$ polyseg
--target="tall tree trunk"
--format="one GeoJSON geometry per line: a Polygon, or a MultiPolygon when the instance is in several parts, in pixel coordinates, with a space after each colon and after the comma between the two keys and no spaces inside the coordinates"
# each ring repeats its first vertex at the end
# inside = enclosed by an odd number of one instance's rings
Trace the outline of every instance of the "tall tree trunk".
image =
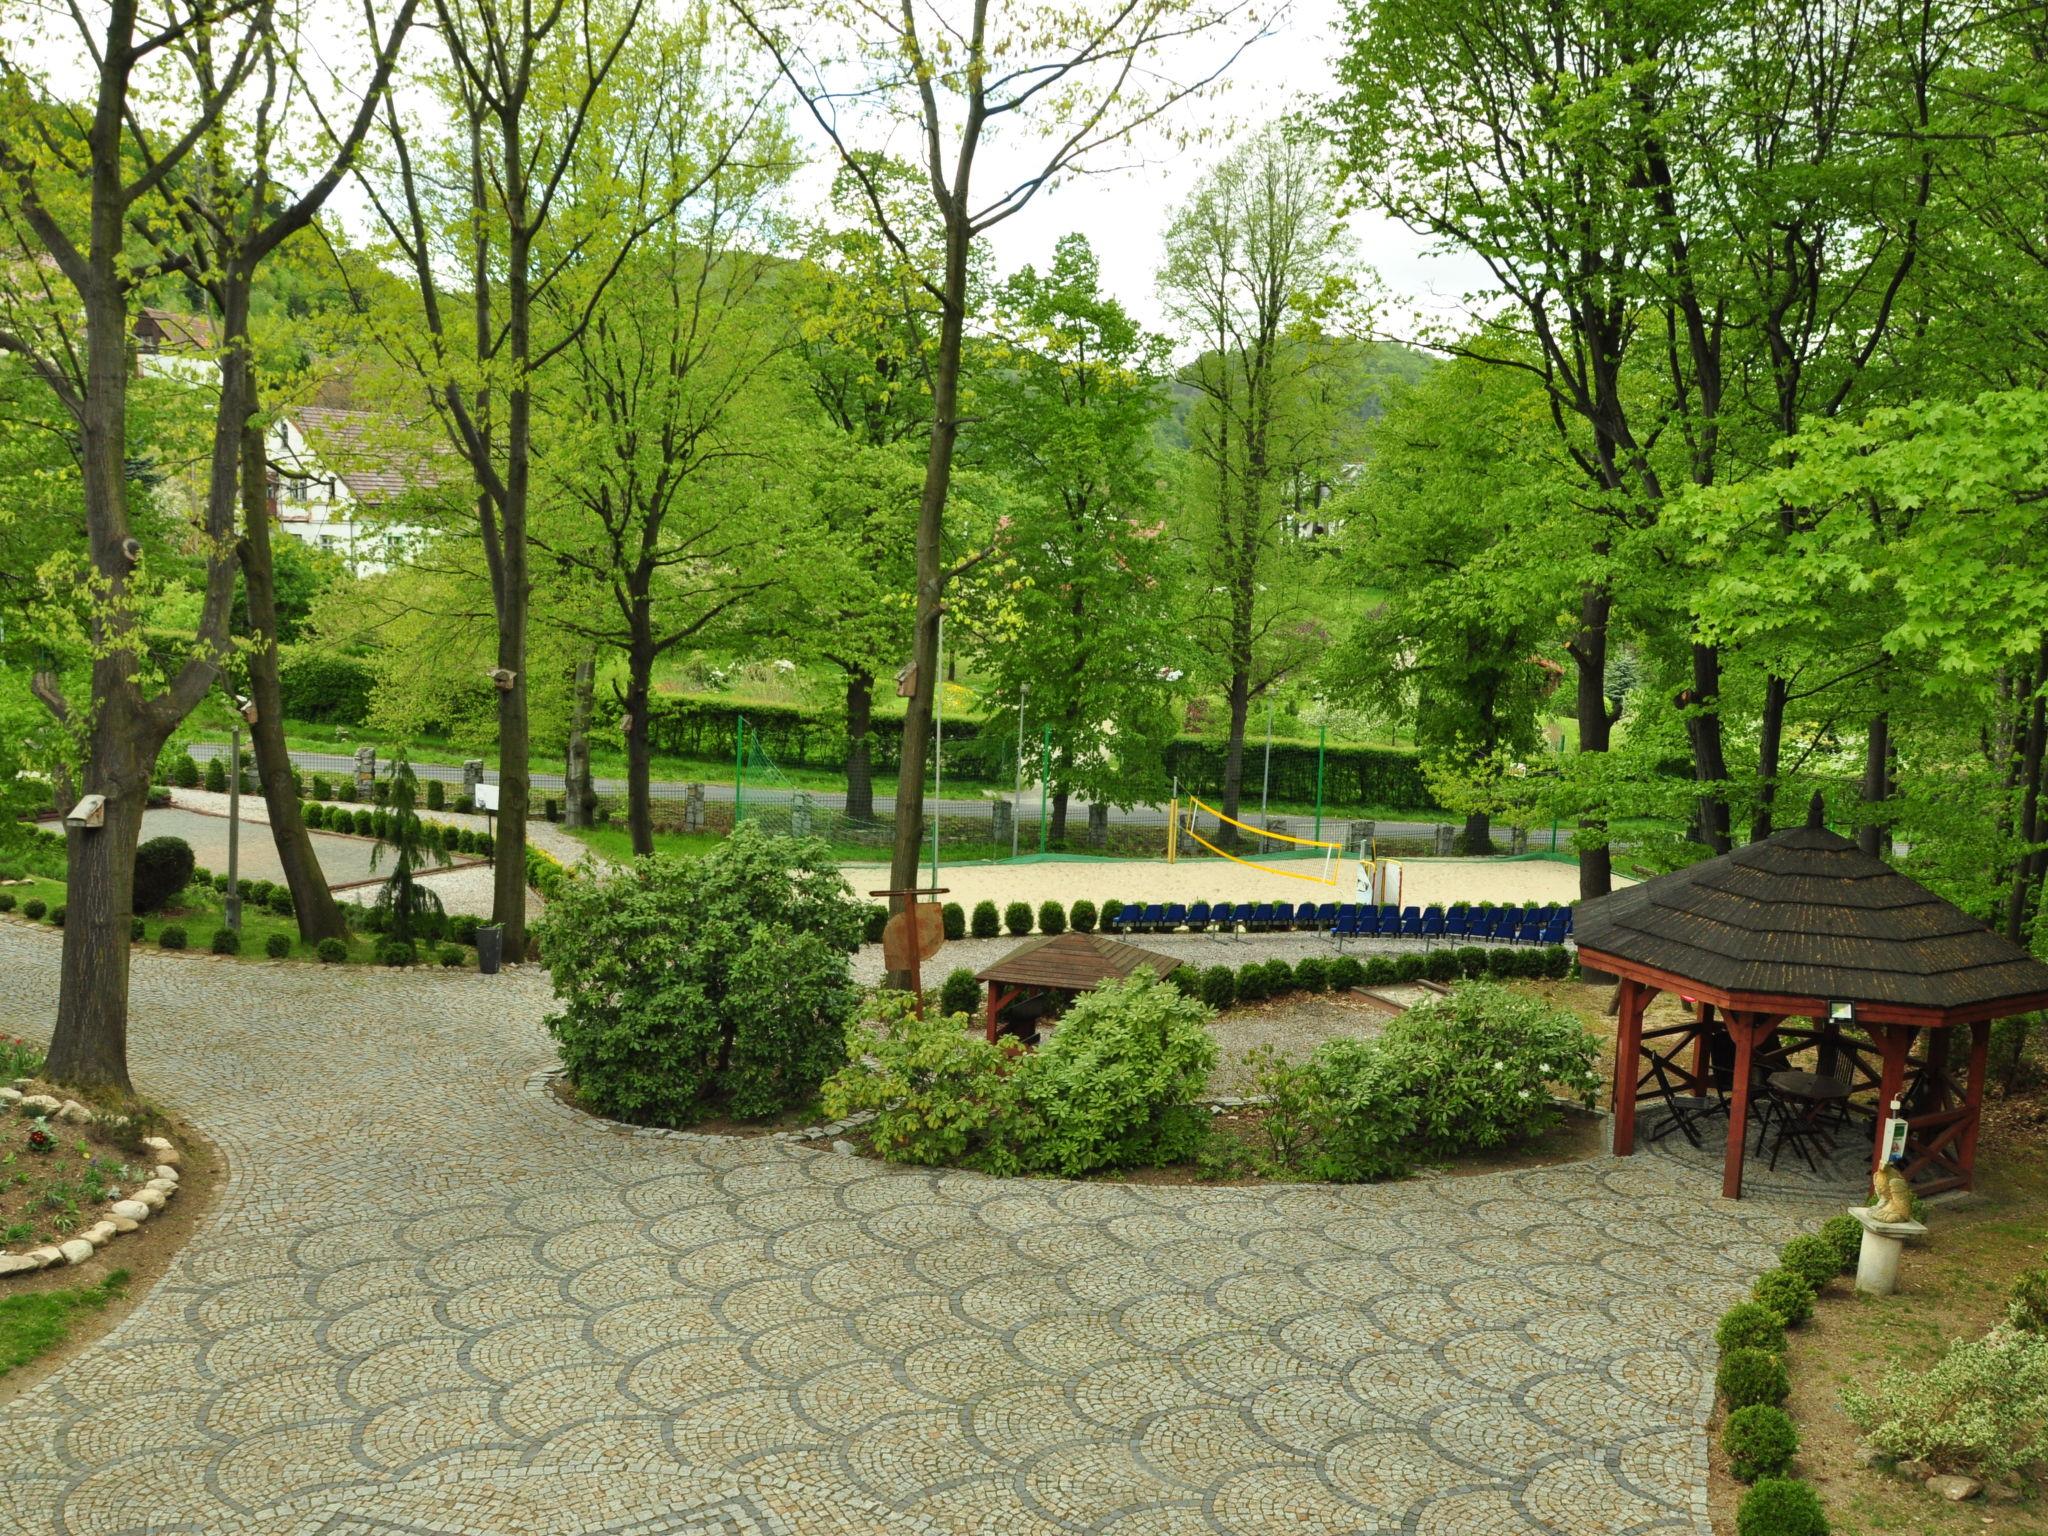
{"type": "Polygon", "coordinates": [[[1497,851],[1491,838],[1490,813],[1483,810],[1473,810],[1468,812],[1458,843],[1459,852],[1468,855],[1490,854],[1497,851]]]}
{"type": "Polygon", "coordinates": [[[2015,866],[2008,896],[2005,926],[2006,936],[2017,945],[2024,943],[2044,869],[2048,869],[2048,851],[2036,846],[2043,840],[2041,805],[2044,753],[2048,751],[2048,637],[2044,637],[2033,673],[2034,692],[2020,757],[2019,784],[2021,799],[2018,834],[2026,850],[2015,866]]]}
{"type": "MultiPolygon", "coordinates": [[[[1242,819],[1240,810],[1244,765],[1244,751],[1250,696],[1248,672],[1243,665],[1233,668],[1228,690],[1229,718],[1221,809],[1226,817],[1242,819]]],[[[1236,827],[1226,820],[1219,828],[1217,838],[1219,846],[1232,849],[1239,841],[1236,827]]]]}
{"type": "MultiPolygon", "coordinates": [[[[1580,752],[1606,752],[1610,749],[1612,720],[1605,692],[1610,594],[1604,585],[1592,584],[1582,590],[1579,627],[1570,648],[1576,667],[1576,710],[1580,752]]],[[[1581,901],[1604,895],[1612,890],[1612,860],[1605,815],[1589,811],[1578,818],[1582,846],[1579,853],[1581,901]]]]}
{"type": "Polygon", "coordinates": [[[1857,843],[1863,852],[1874,857],[1879,855],[1884,845],[1885,835],[1879,808],[1886,801],[1890,775],[1889,758],[1889,721],[1887,713],[1881,711],[1872,716],[1867,733],[1866,761],[1860,794],[1866,811],[1858,830],[1857,843]]]}
{"type": "Polygon", "coordinates": [[[654,653],[651,640],[638,637],[628,650],[628,681],[625,700],[626,726],[628,823],[634,855],[643,857],[654,852],[651,810],[651,762],[649,724],[649,710],[654,653]]]}
{"type": "MultiPolygon", "coordinates": [[[[944,583],[943,552],[944,516],[958,431],[958,389],[970,239],[967,209],[956,206],[947,216],[941,325],[932,371],[933,418],[915,540],[916,576],[913,651],[914,685],[904,713],[890,875],[891,888],[907,890],[917,887],[922,846],[924,795],[935,691],[939,683],[939,634],[944,583]]],[[[908,970],[889,973],[890,986],[909,990],[908,970]]],[[[891,900],[896,910],[908,912],[913,898],[902,895],[891,900]]]]}
{"type": "Polygon", "coordinates": [[[1693,740],[1696,780],[1701,786],[1699,817],[1702,842],[1716,855],[1727,853],[1732,845],[1727,786],[1728,778],[1720,710],[1721,669],[1718,648],[1696,641],[1691,646],[1693,707],[1698,711],[1689,723],[1693,740]]]}
{"type": "Polygon", "coordinates": [[[1772,834],[1789,685],[1785,678],[1772,673],[1767,675],[1759,731],[1758,798],[1752,822],[1751,841],[1762,841],[1772,834]]]}
{"type": "Polygon", "coordinates": [[[1070,790],[1061,784],[1051,794],[1051,822],[1049,834],[1049,845],[1055,849],[1063,849],[1065,845],[1070,790]]]}
{"type": "Polygon", "coordinates": [[[243,534],[238,546],[253,642],[246,658],[255,717],[250,726],[252,747],[275,848],[289,887],[301,939],[310,944],[326,938],[345,938],[346,923],[325,879],[303,818],[286,742],[278,664],[277,619],[261,431],[252,420],[243,433],[241,471],[243,534]]]}
{"type": "Polygon", "coordinates": [[[572,710],[565,753],[563,824],[570,829],[586,829],[593,824],[596,799],[589,750],[589,726],[594,706],[594,653],[587,652],[575,663],[572,691],[572,710]]]}
{"type": "Polygon", "coordinates": [[[845,812],[850,821],[872,824],[874,817],[872,750],[872,716],[874,675],[866,670],[847,668],[846,673],[846,716],[847,754],[845,762],[846,795],[845,812]]]}

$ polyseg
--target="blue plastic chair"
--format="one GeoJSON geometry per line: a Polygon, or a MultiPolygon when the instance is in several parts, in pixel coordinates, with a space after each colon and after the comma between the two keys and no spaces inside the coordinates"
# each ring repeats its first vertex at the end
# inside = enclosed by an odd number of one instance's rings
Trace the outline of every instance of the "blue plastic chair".
{"type": "Polygon", "coordinates": [[[1420,907],[1412,905],[1404,909],[1400,915],[1399,936],[1404,937],[1420,937],[1422,932],[1422,915],[1420,907]]]}
{"type": "Polygon", "coordinates": [[[1209,927],[1211,910],[1210,905],[1207,901],[1196,901],[1188,909],[1185,920],[1191,932],[1204,932],[1209,927]]]}
{"type": "Polygon", "coordinates": [[[1355,922],[1361,910],[1357,903],[1342,903],[1337,906],[1332,918],[1332,926],[1335,921],[1341,920],[1348,916],[1355,922]]]}
{"type": "Polygon", "coordinates": [[[1232,923],[1233,931],[1240,929],[1249,932],[1253,927],[1255,910],[1252,904],[1240,902],[1234,907],[1232,913],[1232,923]]]}
{"type": "Polygon", "coordinates": [[[1443,937],[1446,930],[1445,914],[1440,909],[1431,909],[1422,914],[1421,935],[1426,941],[1432,941],[1443,937]]]}
{"type": "Polygon", "coordinates": [[[1164,931],[1174,931],[1185,925],[1189,919],[1189,911],[1187,905],[1180,903],[1174,903],[1167,906],[1163,922],[1164,931]]]}
{"type": "Polygon", "coordinates": [[[1461,938],[1468,936],[1470,930],[1471,912],[1467,909],[1461,908],[1446,913],[1443,926],[1443,932],[1446,937],[1461,938]]]}
{"type": "Polygon", "coordinates": [[[1294,910],[1292,927],[1300,931],[1310,931],[1316,927],[1317,912],[1315,903],[1305,902],[1298,905],[1294,910]]]}
{"type": "Polygon", "coordinates": [[[1541,938],[1541,943],[1547,946],[1562,945],[1566,936],[1566,926],[1563,918],[1553,918],[1544,928],[1541,938]]]}
{"type": "Polygon", "coordinates": [[[1335,903],[1322,903],[1316,910],[1314,924],[1317,929],[1327,931],[1334,925],[1337,915],[1337,908],[1335,903]]]}
{"type": "Polygon", "coordinates": [[[1384,904],[1378,909],[1379,931],[1390,936],[1398,933],[1399,929],[1400,913],[1399,906],[1392,904],[1384,904]]]}
{"type": "Polygon", "coordinates": [[[1147,905],[1140,920],[1139,931],[1148,932],[1158,932],[1164,923],[1165,911],[1162,904],[1153,903],[1147,905]]]}
{"type": "Polygon", "coordinates": [[[1331,931],[1332,935],[1340,951],[1346,938],[1358,936],[1360,932],[1360,914],[1354,909],[1339,912],[1331,931]]]}

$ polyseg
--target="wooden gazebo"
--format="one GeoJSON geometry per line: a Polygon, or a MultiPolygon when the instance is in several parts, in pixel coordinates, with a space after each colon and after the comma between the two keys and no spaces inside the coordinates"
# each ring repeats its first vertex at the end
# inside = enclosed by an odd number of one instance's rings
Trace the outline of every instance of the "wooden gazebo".
{"type": "Polygon", "coordinates": [[[1818,794],[1804,826],[1582,904],[1574,920],[1581,963],[1620,977],[1614,1087],[1614,1151],[1625,1156],[1634,1150],[1637,1104],[1684,1094],[1694,1103],[1724,1094],[1728,1118],[1723,1195],[1739,1198],[1754,1083],[1812,1047],[1819,1068],[1877,1121],[1872,1168],[1882,1156],[1883,1122],[1897,1100],[1907,1121],[1906,1174],[1923,1194],[1971,1185],[1992,1020],[2048,1006],[2048,967],[1960,910],[1825,827],[1818,794]],[[1661,991],[1679,996],[1694,1009],[1690,1022],[1644,1034],[1644,1009],[1661,991]],[[1965,1024],[1971,1032],[1965,1081],[1957,1085],[1936,1033],[1965,1024]]]}
{"type": "Polygon", "coordinates": [[[1003,1011],[1019,1003],[1043,1003],[1035,1016],[1055,1015],[1078,994],[1146,968],[1163,978],[1181,963],[1174,958],[1102,935],[1070,931],[1027,941],[975,976],[987,987],[986,1022],[988,1040],[993,1043],[999,1036],[1003,1011]]]}

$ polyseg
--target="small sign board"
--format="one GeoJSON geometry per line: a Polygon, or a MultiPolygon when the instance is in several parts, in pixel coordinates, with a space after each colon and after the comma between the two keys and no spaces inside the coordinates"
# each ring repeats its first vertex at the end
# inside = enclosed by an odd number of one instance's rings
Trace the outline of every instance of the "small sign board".
{"type": "Polygon", "coordinates": [[[1909,1131],[1908,1118],[1903,1114],[1901,1101],[1894,1099],[1891,1112],[1884,1123],[1882,1160],[1889,1163],[1906,1155],[1909,1131]]]}
{"type": "Polygon", "coordinates": [[[478,811],[495,812],[499,810],[500,786],[479,782],[473,792],[475,806],[478,811]]]}
{"type": "Polygon", "coordinates": [[[891,970],[908,970],[916,962],[929,959],[938,953],[944,941],[942,909],[937,903],[919,902],[908,915],[901,912],[893,914],[884,928],[883,949],[885,967],[891,970]]]}

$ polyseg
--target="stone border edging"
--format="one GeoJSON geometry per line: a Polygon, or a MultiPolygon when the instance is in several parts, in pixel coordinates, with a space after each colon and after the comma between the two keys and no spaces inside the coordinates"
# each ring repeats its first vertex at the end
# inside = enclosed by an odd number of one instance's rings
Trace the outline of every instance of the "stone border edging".
{"type": "MultiPolygon", "coordinates": [[[[37,1272],[61,1264],[80,1265],[119,1234],[136,1230],[178,1192],[182,1154],[167,1138],[146,1136],[141,1142],[156,1159],[153,1174],[130,1194],[111,1197],[98,1219],[72,1238],[16,1253],[0,1249],[0,1277],[37,1272]]],[[[24,1086],[34,1080],[22,1077],[0,1091],[0,1110],[18,1110],[47,1122],[53,1118],[63,1124],[86,1125],[120,1118],[99,1113],[75,1100],[25,1092],[24,1086]]]]}

